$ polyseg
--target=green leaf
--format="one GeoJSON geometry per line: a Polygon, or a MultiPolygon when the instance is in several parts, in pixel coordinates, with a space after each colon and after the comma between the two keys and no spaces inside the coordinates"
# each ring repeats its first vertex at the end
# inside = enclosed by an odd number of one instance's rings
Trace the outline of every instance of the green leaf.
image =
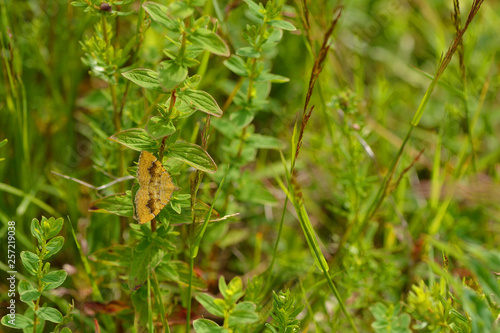
{"type": "Polygon", "coordinates": [[[220,292],[224,298],[227,298],[228,296],[227,292],[228,288],[227,283],[226,285],[225,278],[222,276],[220,276],[218,282],[218,287],[220,292]]]}
{"type": "Polygon", "coordinates": [[[198,110],[214,116],[218,117],[222,116],[222,111],[219,106],[215,100],[211,95],[204,91],[191,89],[185,89],[178,93],[178,98],[183,101],[186,105],[195,110],[198,110]]]}
{"type": "Polygon", "coordinates": [[[60,251],[60,250],[64,244],[64,237],[60,236],[57,236],[49,241],[46,245],[47,252],[44,258],[45,259],[50,257],[60,251]]]}
{"type": "Polygon", "coordinates": [[[186,37],[194,45],[198,46],[205,50],[217,55],[226,56],[230,55],[229,49],[225,42],[216,34],[208,29],[202,28],[198,28],[191,34],[186,37]]]}
{"type": "Polygon", "coordinates": [[[173,124],[170,120],[163,117],[157,116],[150,118],[146,127],[146,130],[150,136],[154,139],[158,139],[173,134],[176,130],[173,124]]]}
{"type": "Polygon", "coordinates": [[[33,320],[27,317],[20,314],[9,314],[2,317],[1,322],[4,326],[16,329],[21,329],[33,327],[33,320]]]}
{"type": "Polygon", "coordinates": [[[257,322],[259,320],[259,316],[255,311],[256,305],[251,302],[242,302],[237,304],[231,313],[229,317],[229,327],[235,327],[241,325],[249,324],[257,322]]]}
{"type": "Polygon", "coordinates": [[[188,164],[201,171],[209,173],[214,173],[217,171],[217,167],[215,163],[208,153],[204,149],[197,145],[180,141],[170,146],[165,155],[170,158],[176,159],[184,162],[188,164]]]}
{"type": "Polygon", "coordinates": [[[244,0],[244,1],[249,7],[249,8],[253,14],[260,18],[263,18],[263,12],[265,12],[265,9],[264,9],[261,4],[260,6],[255,3],[251,0],[244,0]]]}
{"type": "Polygon", "coordinates": [[[115,245],[110,247],[98,250],[90,255],[89,258],[90,260],[108,265],[125,267],[129,267],[132,260],[132,252],[130,247],[125,245],[115,245]]]}
{"type": "MultiPolygon", "coordinates": [[[[329,267],[325,258],[318,243],[317,236],[310,220],[303,201],[299,199],[294,187],[290,187],[291,191],[277,178],[278,183],[283,191],[287,196],[294,206],[298,218],[305,237],[309,247],[312,255],[317,266],[320,271],[328,271],[329,267]]],[[[290,177],[287,173],[287,177],[290,178],[290,177]]],[[[284,165],[286,170],[286,165],[284,165]]]]}
{"type": "Polygon", "coordinates": [[[132,260],[130,268],[128,283],[130,290],[136,290],[144,284],[149,275],[150,270],[155,267],[160,263],[164,253],[162,249],[154,245],[153,241],[147,238],[137,244],[134,248],[132,254],[132,260]]]}
{"type": "Polygon", "coordinates": [[[289,31],[294,31],[296,30],[295,26],[291,23],[287,21],[283,20],[271,20],[270,22],[269,20],[269,25],[275,28],[276,28],[289,31]]]}
{"type": "Polygon", "coordinates": [[[193,326],[196,332],[199,333],[227,333],[231,332],[228,329],[218,326],[218,324],[210,320],[206,319],[198,319],[193,322],[193,326]]]}
{"type": "Polygon", "coordinates": [[[32,302],[36,300],[41,297],[41,292],[37,291],[36,289],[32,289],[21,294],[20,292],[20,300],[25,303],[32,302]]]}
{"type": "Polygon", "coordinates": [[[30,228],[32,236],[34,236],[37,240],[40,245],[42,242],[42,230],[39,222],[35,217],[32,221],[30,228]]]}
{"type": "Polygon", "coordinates": [[[30,282],[24,279],[23,279],[19,281],[18,286],[18,291],[21,295],[28,291],[32,290],[36,290],[31,284],[30,282]]]}
{"type": "Polygon", "coordinates": [[[216,299],[210,295],[209,295],[205,293],[200,293],[202,294],[197,294],[195,297],[198,302],[210,313],[216,316],[220,317],[224,317],[224,308],[220,305],[215,302],[216,299]]]}
{"type": "Polygon", "coordinates": [[[241,109],[231,113],[229,118],[234,125],[237,129],[242,129],[251,123],[254,118],[254,113],[248,110],[248,109],[242,108],[244,109],[241,109]]]}
{"type": "Polygon", "coordinates": [[[56,270],[58,271],[54,271],[50,272],[44,276],[41,280],[46,285],[43,287],[43,291],[51,290],[56,288],[63,284],[67,277],[67,272],[63,270],[56,270]]]}
{"type": "Polygon", "coordinates": [[[146,2],[142,5],[145,10],[151,17],[154,21],[162,25],[168,29],[175,32],[179,30],[178,24],[173,19],[169,18],[167,14],[168,10],[168,7],[152,2],[146,2]]]}
{"type": "Polygon", "coordinates": [[[175,202],[175,203],[172,201],[170,201],[170,205],[174,211],[178,213],[179,214],[183,213],[182,212],[181,206],[179,202],[175,202]]]}
{"type": "Polygon", "coordinates": [[[92,203],[89,209],[90,212],[99,213],[109,213],[121,216],[132,217],[133,215],[133,207],[131,195],[129,191],[127,191],[127,194],[117,194],[108,196],[97,200],[92,203]]]}
{"type": "Polygon", "coordinates": [[[57,309],[49,307],[43,307],[45,308],[41,308],[36,312],[39,318],[42,319],[55,323],[59,323],[63,320],[63,316],[62,315],[57,309]]]}
{"type": "Polygon", "coordinates": [[[244,294],[242,281],[240,277],[236,276],[231,280],[227,286],[225,286],[225,282],[223,276],[219,280],[219,288],[226,301],[230,304],[236,303],[244,294]]]}
{"type": "Polygon", "coordinates": [[[134,69],[127,72],[122,73],[123,76],[138,85],[144,88],[153,90],[163,92],[163,90],[160,85],[157,72],[152,70],[146,69],[134,69]]]}
{"type": "Polygon", "coordinates": [[[378,303],[375,304],[369,307],[369,311],[372,313],[376,320],[381,320],[385,319],[387,308],[383,303],[378,302],[378,303]]]}
{"type": "Polygon", "coordinates": [[[179,18],[182,20],[192,15],[194,11],[194,9],[188,5],[188,3],[184,1],[174,1],[168,6],[169,13],[172,17],[179,18]]]}
{"type": "Polygon", "coordinates": [[[148,303],[148,290],[147,285],[145,285],[132,293],[130,297],[134,306],[134,312],[137,319],[133,329],[137,332],[149,332],[148,327],[148,316],[149,312],[148,303]]]}
{"type": "Polygon", "coordinates": [[[54,217],[50,217],[49,220],[42,216],[42,220],[40,224],[42,230],[45,238],[47,240],[55,236],[61,231],[64,221],[62,218],[55,219],[54,217]]]}
{"type": "Polygon", "coordinates": [[[277,138],[260,134],[257,134],[253,133],[246,141],[248,145],[248,146],[259,149],[281,149],[282,147],[281,143],[280,142],[277,138]]]}
{"type": "Polygon", "coordinates": [[[289,82],[289,78],[279,75],[266,72],[261,72],[257,77],[255,80],[257,81],[255,82],[265,82],[280,83],[284,83],[289,82]]]}
{"type": "Polygon", "coordinates": [[[229,59],[224,61],[223,64],[231,71],[239,76],[244,77],[248,77],[248,71],[246,67],[245,61],[240,57],[234,55],[229,58],[229,59]]]}
{"type": "MultiPolygon", "coordinates": [[[[201,62],[196,59],[192,58],[184,58],[178,60],[182,66],[190,68],[191,67],[199,66],[201,62]]],[[[197,76],[195,75],[194,75],[195,77],[197,76]]]]}
{"type": "Polygon", "coordinates": [[[67,327],[65,327],[59,332],[62,333],[72,333],[71,329],[67,327]]]}
{"type": "Polygon", "coordinates": [[[283,30],[279,29],[273,29],[273,31],[268,35],[266,40],[262,46],[261,47],[261,51],[268,51],[274,49],[281,40],[283,36],[283,30]]]}
{"type": "MultiPolygon", "coordinates": [[[[178,283],[184,287],[189,285],[190,278],[189,266],[187,263],[180,261],[169,261],[168,263],[162,264],[157,268],[157,272],[167,280],[173,281],[178,283]]],[[[206,282],[202,278],[195,273],[192,278],[191,284],[193,288],[200,290],[206,290],[207,286],[206,282]]]]}
{"type": "Polygon", "coordinates": [[[36,275],[38,271],[39,264],[39,260],[38,256],[34,253],[29,251],[22,251],[20,255],[23,264],[27,271],[32,275],[36,275]]]}
{"type": "Polygon", "coordinates": [[[224,136],[228,138],[233,139],[238,137],[238,133],[237,129],[227,117],[222,117],[224,118],[215,118],[211,120],[211,125],[224,135],[224,136]]]}
{"type": "Polygon", "coordinates": [[[261,56],[260,52],[256,51],[253,47],[241,47],[243,48],[239,48],[236,52],[237,55],[252,58],[260,58],[261,56]]]}
{"type": "Polygon", "coordinates": [[[1,148],[7,144],[8,140],[9,139],[5,139],[1,141],[0,142],[0,148],[1,148]]]}
{"type": "Polygon", "coordinates": [[[71,2],[71,5],[75,7],[85,7],[89,6],[85,3],[76,1],[71,2]]]}
{"type": "Polygon", "coordinates": [[[20,297],[21,301],[26,303],[31,302],[37,299],[41,296],[41,292],[40,292],[36,289],[26,280],[20,280],[18,286],[18,290],[20,297]]]}
{"type": "Polygon", "coordinates": [[[148,133],[143,129],[131,129],[123,131],[113,134],[109,139],[113,141],[121,144],[129,148],[137,151],[141,151],[156,152],[160,148],[160,144],[156,140],[152,139],[148,133]]]}
{"type": "Polygon", "coordinates": [[[158,67],[159,74],[158,75],[160,84],[164,91],[170,91],[177,87],[181,83],[185,80],[188,74],[187,68],[178,64],[172,60],[168,60],[160,63],[158,67]]]}

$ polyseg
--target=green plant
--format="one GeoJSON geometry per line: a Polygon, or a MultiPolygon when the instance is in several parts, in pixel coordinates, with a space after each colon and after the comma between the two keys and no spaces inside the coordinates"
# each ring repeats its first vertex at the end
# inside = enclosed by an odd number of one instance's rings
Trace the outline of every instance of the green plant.
{"type": "Polygon", "coordinates": [[[290,291],[288,290],[285,292],[280,291],[277,295],[273,290],[273,300],[272,309],[270,314],[273,319],[273,323],[266,323],[266,327],[273,333],[287,333],[298,332],[300,328],[300,321],[296,318],[300,312],[304,309],[303,305],[297,307],[296,302],[290,295],[290,291]]]}
{"type": "Polygon", "coordinates": [[[450,329],[454,332],[471,332],[471,327],[469,319],[461,313],[455,307],[458,305],[451,292],[447,298],[442,296],[442,288],[440,284],[436,283],[431,290],[427,287],[423,281],[420,281],[419,285],[413,285],[412,290],[408,296],[408,311],[415,319],[419,321],[419,325],[416,328],[425,332],[432,332],[441,330],[450,329]]]}
{"type": "Polygon", "coordinates": [[[62,218],[48,218],[42,217],[41,221],[33,219],[31,225],[31,234],[37,241],[36,253],[29,251],[23,251],[20,255],[23,265],[29,274],[36,277],[36,281],[34,284],[26,279],[19,280],[18,290],[21,301],[28,305],[28,308],[24,314],[15,314],[15,318],[12,318],[8,315],[4,316],[1,321],[3,325],[12,328],[35,332],[43,332],[45,325],[47,321],[58,324],[52,331],[64,333],[71,332],[69,328],[63,326],[72,320],[72,316],[71,312],[73,308],[72,304],[68,305],[66,314],[64,316],[55,308],[41,304],[41,297],[43,293],[54,289],[63,284],[67,276],[67,272],[63,270],[50,270],[50,263],[46,260],[60,251],[64,243],[64,238],[56,235],[61,231],[64,222],[62,218]]]}
{"type": "Polygon", "coordinates": [[[241,278],[235,277],[227,285],[223,277],[219,277],[219,290],[223,297],[222,299],[217,299],[208,294],[201,293],[196,295],[196,300],[209,312],[213,315],[225,319],[221,328],[213,321],[206,319],[198,319],[194,321],[194,327],[196,331],[200,333],[209,332],[244,332],[245,325],[248,325],[257,322],[259,319],[258,313],[255,312],[257,306],[253,303],[248,301],[238,301],[246,293],[243,289],[241,278]]]}
{"type": "Polygon", "coordinates": [[[388,307],[381,303],[377,303],[369,308],[371,312],[375,318],[375,322],[372,323],[372,327],[376,333],[389,332],[407,333],[411,332],[409,327],[411,319],[409,315],[405,313],[400,314],[401,308],[399,304],[395,306],[389,305],[388,307]]]}

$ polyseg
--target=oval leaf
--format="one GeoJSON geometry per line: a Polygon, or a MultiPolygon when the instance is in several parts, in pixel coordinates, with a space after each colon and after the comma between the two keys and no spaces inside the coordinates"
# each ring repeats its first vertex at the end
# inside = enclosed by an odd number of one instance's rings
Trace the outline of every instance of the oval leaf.
{"type": "Polygon", "coordinates": [[[42,220],[41,225],[43,227],[46,240],[47,239],[49,239],[57,235],[61,230],[64,222],[63,218],[59,217],[61,218],[55,219],[54,217],[50,217],[49,220],[42,216],[42,220]],[[48,228],[43,226],[47,226],[47,222],[48,223],[48,228]]]}
{"type": "Polygon", "coordinates": [[[31,234],[37,239],[38,243],[42,243],[42,234],[41,227],[39,222],[35,217],[32,221],[30,229],[31,229],[31,234]]]}
{"type": "Polygon", "coordinates": [[[279,75],[266,72],[261,72],[255,80],[257,81],[255,82],[265,82],[280,83],[284,83],[289,82],[289,78],[279,75]]]}
{"type": "Polygon", "coordinates": [[[27,317],[20,314],[9,314],[2,317],[1,322],[4,326],[16,329],[21,329],[33,327],[33,320],[27,317]]]}
{"type": "Polygon", "coordinates": [[[244,61],[241,57],[235,56],[234,55],[230,57],[230,59],[224,61],[223,64],[231,71],[239,76],[244,77],[248,77],[248,71],[246,67],[246,65],[244,61]]]}
{"type": "Polygon", "coordinates": [[[101,249],[95,252],[89,256],[89,259],[95,262],[99,262],[108,265],[118,266],[125,267],[129,267],[132,259],[131,247],[124,245],[116,245],[107,248],[101,249]]]}
{"type": "Polygon", "coordinates": [[[260,52],[256,51],[254,48],[250,47],[241,47],[243,48],[239,48],[236,52],[237,55],[252,58],[260,58],[261,56],[260,52]]]}
{"type": "Polygon", "coordinates": [[[152,2],[144,2],[143,7],[146,11],[151,17],[154,21],[162,25],[168,29],[174,31],[179,31],[178,26],[176,22],[172,19],[168,17],[167,13],[168,11],[168,7],[152,2]]]}
{"type": "Polygon", "coordinates": [[[149,275],[150,270],[158,265],[163,257],[163,250],[162,250],[147,239],[145,239],[135,246],[133,250],[128,282],[129,290],[136,290],[145,283],[149,275]]]}
{"type": "MultiPolygon", "coordinates": [[[[180,261],[170,261],[166,264],[163,264],[157,268],[157,272],[166,280],[174,281],[178,283],[184,287],[190,285],[190,275],[189,266],[187,263],[180,261]]],[[[191,281],[191,286],[196,289],[201,290],[207,290],[207,283],[197,274],[193,274],[191,281]]]]}
{"type": "Polygon", "coordinates": [[[29,251],[22,251],[20,255],[22,262],[24,266],[28,271],[31,275],[36,275],[39,265],[39,260],[38,256],[34,253],[29,251]]]}
{"type": "Polygon", "coordinates": [[[193,322],[193,326],[196,332],[199,333],[227,333],[231,332],[228,329],[218,326],[218,324],[210,320],[206,319],[198,319],[193,322]]]}
{"type": "Polygon", "coordinates": [[[46,245],[47,252],[44,258],[45,259],[50,257],[60,251],[60,250],[64,244],[64,237],[60,236],[57,236],[50,240],[46,245]]]}
{"type": "Polygon", "coordinates": [[[37,311],[38,318],[46,320],[55,323],[59,323],[63,320],[63,316],[62,315],[57,309],[49,307],[45,307],[40,309],[37,311]]]}
{"type": "Polygon", "coordinates": [[[27,291],[26,292],[22,294],[20,292],[20,300],[25,303],[32,302],[36,300],[41,296],[41,292],[40,292],[35,289],[27,291]]]}
{"type": "Polygon", "coordinates": [[[289,31],[294,31],[296,30],[295,26],[291,23],[287,21],[281,20],[271,20],[270,22],[269,20],[269,25],[275,28],[276,28],[289,31]]]}
{"type": "Polygon", "coordinates": [[[197,28],[194,33],[187,36],[188,40],[195,45],[200,47],[212,53],[223,56],[229,56],[230,54],[229,49],[225,42],[216,34],[210,30],[203,28],[197,28]]]}
{"type": "Polygon", "coordinates": [[[133,215],[133,208],[131,195],[129,194],[121,194],[111,195],[94,201],[88,211],[94,212],[101,213],[109,213],[121,216],[132,217],[133,215]]]}
{"type": "Polygon", "coordinates": [[[214,116],[218,117],[222,116],[222,111],[219,106],[215,100],[211,95],[204,91],[191,89],[185,89],[179,93],[178,98],[184,102],[187,105],[193,109],[201,111],[214,116]]]}
{"type": "Polygon", "coordinates": [[[258,5],[251,0],[244,0],[244,1],[249,7],[250,11],[258,17],[261,18],[263,18],[263,12],[265,12],[265,10],[262,4],[258,5]]]}
{"type": "Polygon", "coordinates": [[[18,290],[20,297],[21,301],[27,303],[35,300],[39,298],[41,294],[38,290],[33,287],[27,280],[21,280],[18,285],[18,290]]]}
{"type": "Polygon", "coordinates": [[[237,304],[231,313],[229,319],[229,327],[235,327],[239,325],[246,324],[250,324],[255,322],[259,320],[259,316],[255,311],[256,305],[251,302],[246,301],[237,304]]]}
{"type": "Polygon", "coordinates": [[[20,280],[18,286],[18,291],[21,295],[28,291],[32,290],[36,290],[31,284],[29,281],[22,279],[24,280],[20,280]]]}
{"type": "Polygon", "coordinates": [[[157,72],[152,70],[146,69],[135,69],[130,71],[122,73],[123,76],[138,85],[144,88],[159,91],[163,91],[160,85],[157,72]]]}
{"type": "Polygon", "coordinates": [[[215,163],[208,153],[204,149],[197,145],[189,143],[183,142],[177,142],[168,148],[166,155],[168,157],[182,161],[188,164],[201,171],[209,173],[214,173],[217,171],[217,167],[215,163]]]}
{"type": "Polygon", "coordinates": [[[231,314],[229,318],[229,327],[236,327],[245,324],[249,324],[254,323],[259,320],[259,317],[257,313],[253,312],[234,310],[231,314]]]}
{"type": "Polygon", "coordinates": [[[208,294],[202,293],[195,296],[196,300],[210,313],[218,317],[224,317],[224,308],[215,302],[216,299],[208,294]]]}
{"type": "Polygon", "coordinates": [[[155,117],[150,118],[146,127],[146,130],[150,136],[154,139],[158,139],[172,134],[176,131],[176,129],[170,120],[162,117],[155,116],[155,117]]]}
{"type": "Polygon", "coordinates": [[[149,152],[155,152],[159,149],[160,145],[156,140],[152,139],[148,133],[143,129],[131,129],[123,131],[113,134],[109,139],[137,151],[141,151],[145,150],[149,152]]]}
{"type": "Polygon", "coordinates": [[[45,285],[43,288],[44,291],[54,289],[60,286],[65,281],[67,276],[67,272],[63,270],[60,270],[56,271],[50,272],[44,276],[41,280],[45,285]]]}
{"type": "Polygon", "coordinates": [[[160,63],[158,67],[159,72],[158,76],[159,78],[159,82],[164,91],[170,91],[176,87],[185,80],[188,74],[188,71],[186,67],[178,65],[178,64],[171,60],[167,60],[160,63]]]}

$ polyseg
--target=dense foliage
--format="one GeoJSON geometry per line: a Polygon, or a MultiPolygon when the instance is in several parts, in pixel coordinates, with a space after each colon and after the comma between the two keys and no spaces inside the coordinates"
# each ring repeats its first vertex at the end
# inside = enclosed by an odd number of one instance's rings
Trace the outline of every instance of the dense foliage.
{"type": "Polygon", "coordinates": [[[137,0],[7,1],[0,2],[2,64],[0,92],[0,271],[0,304],[12,304],[9,275],[16,275],[16,316],[1,312],[3,328],[39,332],[500,332],[500,250],[500,148],[499,47],[500,3],[492,1],[371,1],[201,0],[137,0]]]}

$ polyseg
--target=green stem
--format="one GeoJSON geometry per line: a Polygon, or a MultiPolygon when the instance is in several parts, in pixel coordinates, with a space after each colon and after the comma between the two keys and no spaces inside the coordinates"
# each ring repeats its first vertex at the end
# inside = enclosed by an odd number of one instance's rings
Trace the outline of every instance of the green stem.
{"type": "Polygon", "coordinates": [[[152,271],[153,283],[153,288],[157,299],[158,305],[160,311],[161,319],[163,327],[163,332],[167,332],[170,333],[169,325],[167,319],[163,302],[161,295],[161,290],[160,292],[159,284],[155,270],[152,271]]]}
{"type": "Polygon", "coordinates": [[[190,249],[189,268],[189,283],[188,287],[187,304],[186,325],[186,333],[190,332],[191,322],[191,308],[192,304],[191,300],[192,296],[192,283],[194,267],[194,262],[193,249],[192,244],[190,249]]]}
{"type": "Polygon", "coordinates": [[[284,219],[287,207],[288,201],[288,197],[285,197],[285,201],[283,206],[279,227],[278,232],[274,246],[270,264],[267,270],[268,272],[266,280],[266,285],[268,289],[266,290],[269,290],[270,282],[271,282],[272,272],[276,259],[280,240],[284,223],[284,219]]]}
{"type": "MultiPolygon", "coordinates": [[[[142,24],[144,17],[144,13],[143,4],[146,0],[141,0],[139,8],[138,21],[136,29],[136,42],[135,49],[134,53],[132,57],[132,65],[137,61],[138,53],[143,41],[142,34],[142,24]]],[[[127,99],[131,81],[127,80],[124,92],[121,101],[119,109],[119,115],[120,119],[122,118],[123,110],[127,99]]]]}
{"type": "Polygon", "coordinates": [[[147,284],[147,294],[148,314],[148,328],[150,333],[154,333],[153,316],[152,302],[151,291],[151,281],[150,276],[148,273],[147,284]]]}
{"type": "Polygon", "coordinates": [[[392,163],[390,170],[386,175],[378,191],[376,196],[368,210],[357,231],[354,236],[354,239],[357,239],[360,234],[362,233],[377,210],[380,206],[387,193],[389,186],[398,164],[401,158],[405,148],[411,136],[411,134],[415,126],[411,126],[395,158],[392,163]]]}

